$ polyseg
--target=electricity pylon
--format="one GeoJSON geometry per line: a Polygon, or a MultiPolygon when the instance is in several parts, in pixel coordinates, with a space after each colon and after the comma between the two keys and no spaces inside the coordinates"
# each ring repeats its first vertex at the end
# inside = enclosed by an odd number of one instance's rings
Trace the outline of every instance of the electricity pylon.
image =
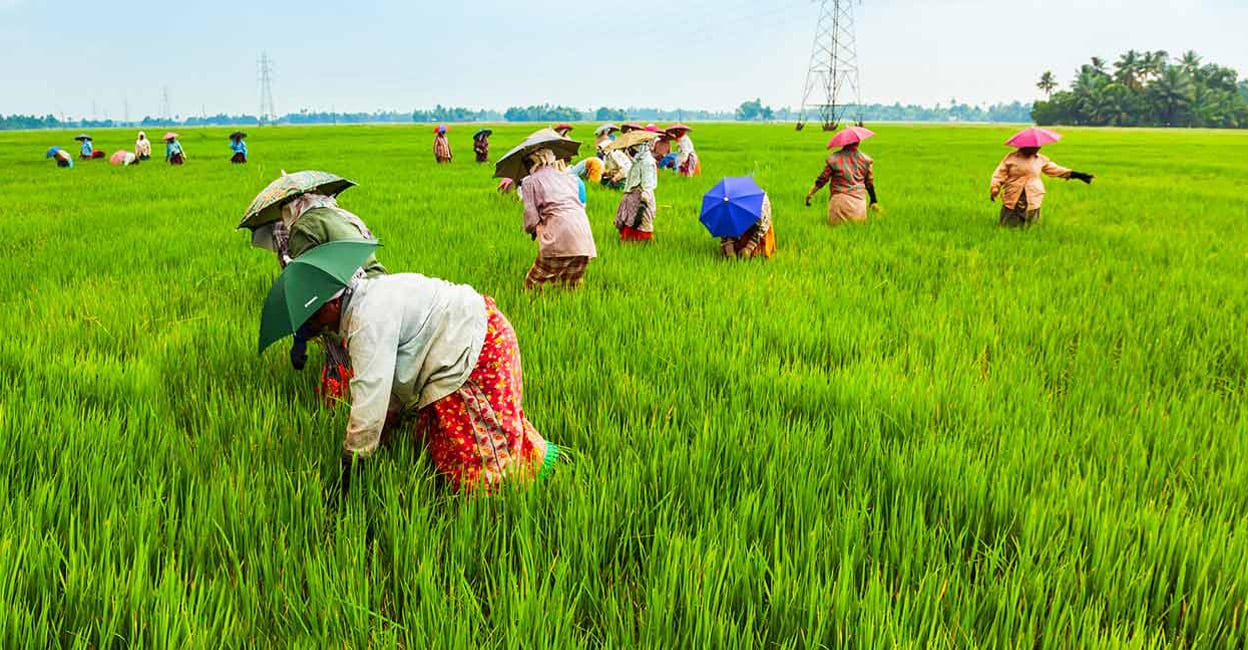
{"type": "Polygon", "coordinates": [[[861,123],[861,98],[853,10],[854,0],[820,0],[820,11],[804,91],[797,129],[801,131],[808,119],[818,118],[825,131],[836,131],[843,119],[850,117],[861,123]]]}

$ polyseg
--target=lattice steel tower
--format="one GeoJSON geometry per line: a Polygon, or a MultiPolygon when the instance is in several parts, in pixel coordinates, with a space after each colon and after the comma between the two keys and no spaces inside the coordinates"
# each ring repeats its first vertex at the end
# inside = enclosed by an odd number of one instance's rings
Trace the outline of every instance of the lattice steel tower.
{"type": "Polygon", "coordinates": [[[258,120],[262,123],[275,120],[277,116],[272,94],[272,61],[265,52],[261,56],[258,62],[258,77],[260,88],[260,106],[258,120]]]}
{"type": "Polygon", "coordinates": [[[861,98],[853,10],[854,0],[820,0],[820,10],[797,128],[801,131],[808,119],[818,118],[825,131],[835,131],[848,116],[861,123],[861,98]]]}

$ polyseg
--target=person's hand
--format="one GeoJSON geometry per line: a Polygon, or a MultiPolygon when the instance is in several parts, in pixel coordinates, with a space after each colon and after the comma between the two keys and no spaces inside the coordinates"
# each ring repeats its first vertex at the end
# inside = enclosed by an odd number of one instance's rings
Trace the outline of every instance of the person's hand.
{"type": "Polygon", "coordinates": [[[991,192],[990,195],[990,202],[994,202],[995,204],[995,201],[998,195],[996,192],[991,192]]]}
{"type": "Polygon", "coordinates": [[[879,203],[873,203],[870,207],[871,211],[879,215],[883,215],[885,211],[883,209],[879,203]]]}
{"type": "Polygon", "coordinates": [[[307,348],[308,337],[305,336],[302,328],[294,336],[290,353],[290,361],[293,368],[298,371],[305,367],[308,357],[306,348],[307,348]]]}
{"type": "Polygon", "coordinates": [[[812,198],[813,198],[811,194],[807,194],[805,198],[805,206],[807,207],[811,207],[812,203],[812,198]]]}
{"type": "Polygon", "coordinates": [[[1071,172],[1070,176],[1072,179],[1079,180],[1085,183],[1090,185],[1093,181],[1095,177],[1094,175],[1084,173],[1080,172],[1071,172]]]}

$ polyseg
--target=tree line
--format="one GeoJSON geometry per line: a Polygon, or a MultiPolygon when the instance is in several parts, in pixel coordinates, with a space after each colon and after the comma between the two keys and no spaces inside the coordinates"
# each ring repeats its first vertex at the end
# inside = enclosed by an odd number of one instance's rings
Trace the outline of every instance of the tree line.
{"type": "Polygon", "coordinates": [[[1078,71],[1068,90],[1061,90],[1054,74],[1050,71],[1044,73],[1036,86],[1049,98],[1035,104],[1031,117],[1040,125],[1141,126],[1225,128],[1248,128],[1248,81],[1239,80],[1237,72],[1233,69],[1204,61],[1198,53],[1190,51],[1173,60],[1167,51],[1141,51],[1131,50],[1121,55],[1111,66],[1105,59],[1094,57],[1078,71]]]}

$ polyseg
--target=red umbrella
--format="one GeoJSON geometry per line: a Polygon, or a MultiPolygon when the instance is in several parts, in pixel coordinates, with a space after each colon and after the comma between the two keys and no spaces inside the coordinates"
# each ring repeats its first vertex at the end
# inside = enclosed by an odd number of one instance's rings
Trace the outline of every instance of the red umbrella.
{"type": "Polygon", "coordinates": [[[874,132],[862,127],[854,126],[846,128],[833,137],[828,146],[829,149],[836,148],[858,143],[875,135],[874,132]]]}
{"type": "Polygon", "coordinates": [[[561,132],[561,134],[567,134],[565,133],[573,130],[573,126],[567,123],[560,123],[552,128],[557,132],[561,132]]]}
{"type": "Polygon", "coordinates": [[[1041,147],[1060,140],[1062,135],[1047,129],[1036,127],[1031,127],[1020,132],[1007,141],[1006,146],[1021,148],[1041,147]]]}
{"type": "Polygon", "coordinates": [[[444,125],[439,125],[432,130],[436,134],[442,133],[446,133],[450,128],[444,125]]]}

